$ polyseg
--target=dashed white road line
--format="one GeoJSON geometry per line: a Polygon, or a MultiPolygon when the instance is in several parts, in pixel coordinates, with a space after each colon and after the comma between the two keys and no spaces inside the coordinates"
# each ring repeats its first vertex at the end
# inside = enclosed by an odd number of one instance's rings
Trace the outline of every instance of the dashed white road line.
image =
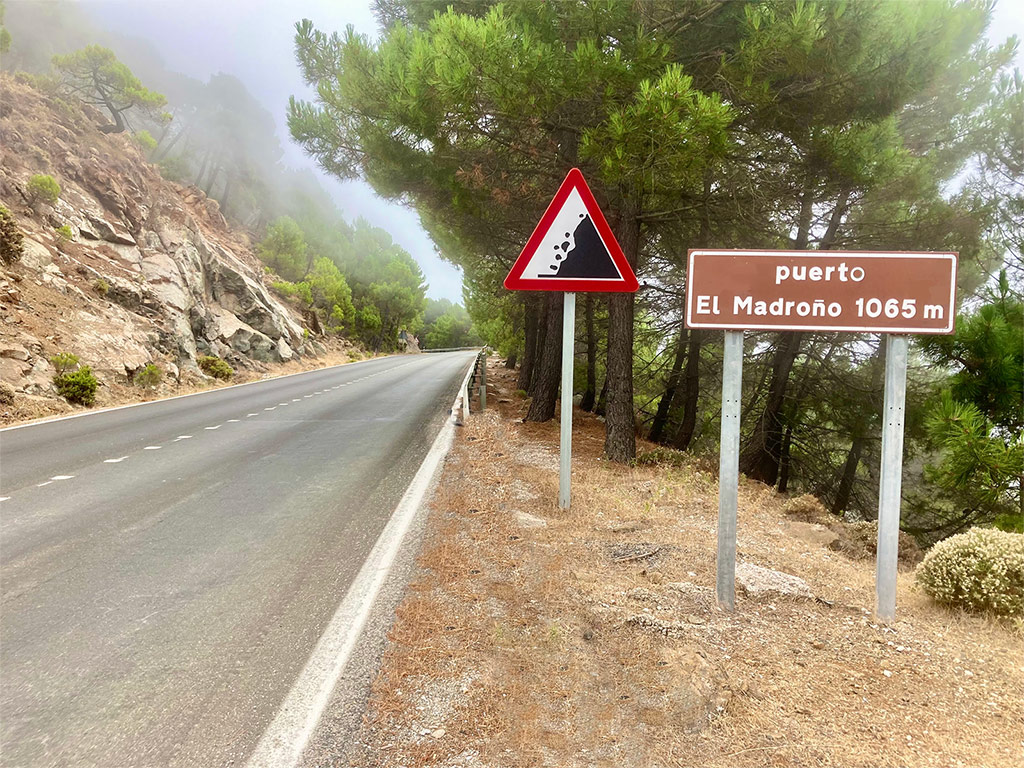
{"type": "Polygon", "coordinates": [[[145,450],[159,450],[163,447],[161,446],[146,446],[142,449],[145,450]]]}
{"type": "Polygon", "coordinates": [[[66,475],[58,475],[50,477],[50,480],[55,481],[60,481],[72,479],[76,476],[66,475]]]}
{"type": "Polygon", "coordinates": [[[285,406],[289,404],[286,402],[285,402],[277,404],[280,406],[285,406]]]}
{"type": "Polygon", "coordinates": [[[253,417],[258,415],[258,413],[249,413],[245,416],[249,417],[253,417]]]}
{"type": "Polygon", "coordinates": [[[52,481],[46,481],[41,483],[40,483],[35,487],[43,487],[48,485],[52,483],[52,481]]]}
{"type": "Polygon", "coordinates": [[[123,461],[128,458],[128,455],[117,458],[108,459],[104,460],[104,463],[119,463],[123,461]]]}
{"type": "Polygon", "coordinates": [[[291,401],[292,402],[299,402],[301,398],[296,398],[291,401]]]}
{"type": "Polygon", "coordinates": [[[214,430],[219,429],[219,428],[224,425],[218,425],[214,426],[208,426],[203,429],[207,430],[214,430]]]}
{"type": "Polygon", "coordinates": [[[193,437],[190,435],[179,435],[173,442],[181,441],[180,440],[190,439],[193,437]]]}
{"type": "Polygon", "coordinates": [[[240,421],[239,419],[230,419],[229,418],[228,423],[236,423],[240,421]]]}
{"type": "Polygon", "coordinates": [[[303,396],[303,398],[309,398],[313,396],[311,395],[307,395],[303,396]]]}
{"type": "Polygon", "coordinates": [[[10,499],[12,497],[6,496],[2,497],[0,497],[0,502],[2,502],[10,499]]]}
{"type": "Polygon", "coordinates": [[[268,407],[264,408],[264,411],[270,411],[275,410],[277,406],[273,406],[275,407],[268,407]]]}

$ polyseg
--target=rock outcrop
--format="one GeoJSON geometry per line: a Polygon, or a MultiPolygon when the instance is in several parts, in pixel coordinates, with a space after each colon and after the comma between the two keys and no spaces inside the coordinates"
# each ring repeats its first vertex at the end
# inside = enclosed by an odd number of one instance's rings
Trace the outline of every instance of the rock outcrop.
{"type": "Polygon", "coordinates": [[[323,347],[307,340],[299,314],[278,300],[265,288],[261,264],[253,253],[249,236],[228,226],[217,205],[200,190],[165,181],[128,134],[103,134],[94,127],[99,121],[91,107],[73,108],[5,75],[0,75],[0,153],[0,203],[11,211],[24,234],[22,261],[0,274],[0,378],[27,392],[46,392],[52,375],[47,356],[58,351],[74,353],[97,371],[125,375],[154,360],[179,369],[195,369],[198,355],[214,354],[241,368],[317,354],[323,347]],[[26,183],[33,174],[50,174],[61,186],[60,199],[53,205],[31,199],[26,183]]]}

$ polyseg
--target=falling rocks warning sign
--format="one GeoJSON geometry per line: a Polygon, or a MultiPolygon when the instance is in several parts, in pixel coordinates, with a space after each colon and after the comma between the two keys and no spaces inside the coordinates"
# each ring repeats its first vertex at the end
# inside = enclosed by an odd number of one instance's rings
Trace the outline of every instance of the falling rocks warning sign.
{"type": "Polygon", "coordinates": [[[908,334],[949,334],[954,330],[957,253],[943,253],[739,250],[691,250],[688,254],[688,272],[686,296],[686,325],[691,328],[857,331],[908,334]]]}
{"type": "Polygon", "coordinates": [[[504,285],[511,290],[528,290],[600,292],[632,292],[638,289],[637,279],[615,238],[580,171],[574,168],[568,174],[505,280],[504,285]]]}

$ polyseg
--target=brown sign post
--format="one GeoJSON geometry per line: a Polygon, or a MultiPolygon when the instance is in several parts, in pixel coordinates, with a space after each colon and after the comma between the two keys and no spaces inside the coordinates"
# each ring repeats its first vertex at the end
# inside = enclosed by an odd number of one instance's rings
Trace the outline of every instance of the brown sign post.
{"type": "Polygon", "coordinates": [[[721,423],[717,579],[718,604],[731,611],[735,605],[735,569],[740,407],[742,375],[743,330],[758,330],[875,332],[888,334],[879,501],[879,523],[876,568],[876,613],[881,620],[892,621],[895,615],[898,533],[899,529],[908,334],[950,334],[954,330],[957,253],[748,250],[691,250],[688,254],[688,274],[686,296],[686,325],[691,328],[725,329],[721,423]]]}

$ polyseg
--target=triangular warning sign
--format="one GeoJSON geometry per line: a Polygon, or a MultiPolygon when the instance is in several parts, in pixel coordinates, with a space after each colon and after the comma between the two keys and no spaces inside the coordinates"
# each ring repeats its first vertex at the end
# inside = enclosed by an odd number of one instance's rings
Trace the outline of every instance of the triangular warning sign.
{"type": "Polygon", "coordinates": [[[573,167],[566,177],[504,282],[508,290],[526,290],[576,292],[635,292],[638,287],[638,282],[579,169],[573,167]]]}

